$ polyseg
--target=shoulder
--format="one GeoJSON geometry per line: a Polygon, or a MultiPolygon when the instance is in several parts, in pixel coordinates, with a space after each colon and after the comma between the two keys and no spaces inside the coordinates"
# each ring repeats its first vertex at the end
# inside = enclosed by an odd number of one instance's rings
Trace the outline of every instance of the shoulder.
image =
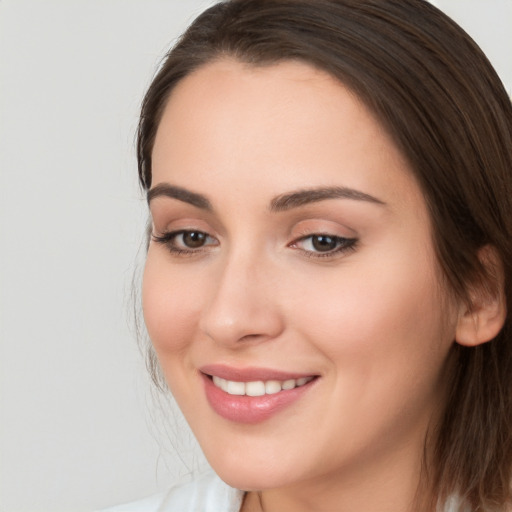
{"type": "Polygon", "coordinates": [[[217,476],[212,471],[201,475],[188,483],[174,486],[167,491],[141,500],[105,509],[98,512],[239,512],[242,502],[244,493],[227,485],[217,476]]]}

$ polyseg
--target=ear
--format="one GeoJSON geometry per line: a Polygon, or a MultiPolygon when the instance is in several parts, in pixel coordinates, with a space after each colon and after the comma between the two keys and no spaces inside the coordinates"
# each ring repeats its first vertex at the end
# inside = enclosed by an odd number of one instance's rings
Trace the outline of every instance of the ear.
{"type": "Polygon", "coordinates": [[[493,339],[503,327],[507,315],[504,288],[504,274],[501,259],[493,246],[487,245],[479,250],[478,257],[486,272],[480,281],[472,286],[469,294],[470,304],[465,303],[461,304],[456,330],[455,341],[461,345],[470,347],[480,345],[493,339]]]}

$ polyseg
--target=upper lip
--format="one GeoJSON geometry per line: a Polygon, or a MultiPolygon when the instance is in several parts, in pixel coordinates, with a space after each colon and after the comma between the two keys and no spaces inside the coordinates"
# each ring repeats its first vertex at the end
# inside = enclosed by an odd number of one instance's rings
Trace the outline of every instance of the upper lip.
{"type": "Polygon", "coordinates": [[[293,379],[297,379],[305,377],[313,377],[317,375],[310,373],[296,372],[292,372],[260,367],[250,367],[238,368],[222,364],[210,364],[199,367],[199,371],[206,375],[219,377],[231,381],[245,382],[258,381],[265,381],[274,380],[283,381],[293,379]]]}

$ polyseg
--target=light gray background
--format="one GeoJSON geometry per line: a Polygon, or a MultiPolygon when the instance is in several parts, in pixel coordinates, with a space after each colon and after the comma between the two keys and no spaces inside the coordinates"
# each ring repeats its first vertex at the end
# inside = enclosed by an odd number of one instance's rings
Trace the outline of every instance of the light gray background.
{"type": "MultiPolygon", "coordinates": [[[[213,2],[205,0],[0,0],[0,341],[0,510],[4,512],[63,512],[86,511],[148,495],[169,485],[171,480],[185,471],[171,445],[182,441],[167,433],[159,407],[153,403],[145,368],[129,325],[130,288],[146,216],[145,206],[137,187],[133,145],[139,102],[165,49],[202,8],[213,2]]],[[[488,54],[511,91],[512,79],[512,0],[436,0],[436,4],[462,24],[488,54]]]]}

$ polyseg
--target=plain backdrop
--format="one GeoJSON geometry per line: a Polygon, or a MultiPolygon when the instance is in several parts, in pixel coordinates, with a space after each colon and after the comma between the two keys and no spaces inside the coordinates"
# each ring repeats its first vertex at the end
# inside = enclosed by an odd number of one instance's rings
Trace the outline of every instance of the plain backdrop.
{"type": "MultiPolygon", "coordinates": [[[[139,251],[147,212],[137,185],[133,144],[140,99],[166,49],[193,18],[212,1],[199,0],[0,0],[0,428],[0,511],[5,512],[63,512],[86,511],[139,498],[167,487],[172,480],[188,470],[172,446],[184,442],[173,427],[174,416],[165,427],[164,412],[153,399],[144,364],[136,343],[129,314],[132,277],[143,256],[139,251]]],[[[460,22],[488,54],[511,92],[512,80],[512,0],[436,0],[436,4],[460,22]]],[[[195,456],[193,445],[188,445],[192,460],[195,456]]]]}

